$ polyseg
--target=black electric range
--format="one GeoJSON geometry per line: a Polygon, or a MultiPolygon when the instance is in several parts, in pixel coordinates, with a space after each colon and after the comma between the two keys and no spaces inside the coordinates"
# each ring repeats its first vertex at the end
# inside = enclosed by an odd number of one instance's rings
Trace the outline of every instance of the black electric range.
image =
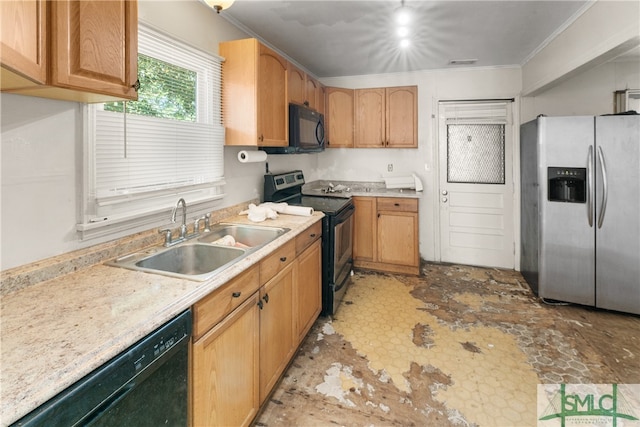
{"type": "Polygon", "coordinates": [[[353,265],[352,244],[353,215],[355,208],[350,196],[302,195],[302,187],[305,183],[303,172],[298,170],[288,172],[275,174],[271,173],[264,175],[264,201],[278,203],[285,202],[291,205],[295,205],[311,207],[316,211],[322,211],[325,215],[322,221],[322,251],[323,255],[322,272],[323,315],[334,315],[349,284],[353,265]]]}

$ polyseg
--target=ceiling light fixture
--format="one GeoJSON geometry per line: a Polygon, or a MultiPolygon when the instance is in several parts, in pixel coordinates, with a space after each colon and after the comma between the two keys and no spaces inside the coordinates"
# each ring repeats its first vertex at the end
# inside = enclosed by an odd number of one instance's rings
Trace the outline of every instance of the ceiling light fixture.
{"type": "Polygon", "coordinates": [[[413,12],[411,8],[404,5],[404,0],[401,0],[401,6],[395,10],[394,15],[396,23],[401,26],[407,26],[412,20],[413,16],[413,12]]]}
{"type": "Polygon", "coordinates": [[[400,47],[404,49],[408,48],[411,44],[409,38],[411,31],[410,25],[412,22],[414,17],[414,13],[412,9],[404,4],[404,0],[401,0],[401,6],[396,9],[393,14],[395,23],[397,24],[396,32],[400,40],[400,47]]]}
{"type": "Polygon", "coordinates": [[[233,4],[235,0],[204,0],[204,1],[207,5],[215,10],[218,14],[223,10],[225,10],[229,8],[233,4]]]}

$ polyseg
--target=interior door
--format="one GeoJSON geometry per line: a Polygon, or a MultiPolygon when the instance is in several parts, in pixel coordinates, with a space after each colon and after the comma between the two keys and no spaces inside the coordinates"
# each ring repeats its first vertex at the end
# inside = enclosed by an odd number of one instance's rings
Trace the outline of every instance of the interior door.
{"type": "Polygon", "coordinates": [[[439,190],[440,247],[441,262],[506,268],[513,269],[515,264],[514,221],[512,160],[513,154],[513,126],[511,116],[511,102],[440,102],[439,107],[439,190]]]}

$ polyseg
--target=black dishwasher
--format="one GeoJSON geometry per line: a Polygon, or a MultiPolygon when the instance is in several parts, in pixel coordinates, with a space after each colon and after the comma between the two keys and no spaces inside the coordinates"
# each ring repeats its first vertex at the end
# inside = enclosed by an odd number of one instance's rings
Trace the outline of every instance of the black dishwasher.
{"type": "Polygon", "coordinates": [[[82,379],[16,422],[14,426],[147,426],[187,426],[187,410],[188,344],[192,329],[192,313],[187,310],[82,379]]]}

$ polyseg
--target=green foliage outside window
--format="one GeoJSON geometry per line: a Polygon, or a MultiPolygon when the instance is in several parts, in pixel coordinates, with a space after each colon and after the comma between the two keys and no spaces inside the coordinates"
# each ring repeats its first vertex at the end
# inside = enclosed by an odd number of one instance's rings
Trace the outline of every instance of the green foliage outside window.
{"type": "MultiPolygon", "coordinates": [[[[196,95],[197,73],[193,71],[141,54],[138,57],[138,75],[140,82],[140,87],[137,101],[129,101],[126,105],[127,113],[169,119],[196,122],[196,95]]],[[[124,112],[124,101],[104,103],[105,111],[124,112]]]]}

